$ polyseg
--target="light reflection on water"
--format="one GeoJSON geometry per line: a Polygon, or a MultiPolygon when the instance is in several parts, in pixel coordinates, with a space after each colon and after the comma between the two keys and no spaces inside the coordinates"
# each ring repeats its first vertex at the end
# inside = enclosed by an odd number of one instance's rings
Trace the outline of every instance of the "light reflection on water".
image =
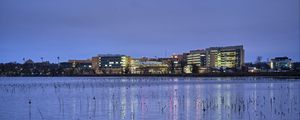
{"type": "Polygon", "coordinates": [[[141,77],[126,78],[124,77],[113,77],[93,78],[77,77],[73,78],[69,77],[61,78],[32,78],[28,77],[8,78],[4,77],[0,79],[0,119],[33,119],[71,119],[75,120],[96,119],[105,119],[118,120],[122,119],[131,120],[142,120],[165,119],[175,120],[192,119],[215,119],[219,120],[224,119],[300,119],[300,81],[290,79],[280,80],[269,78],[248,77],[240,78],[195,78],[141,77]]]}

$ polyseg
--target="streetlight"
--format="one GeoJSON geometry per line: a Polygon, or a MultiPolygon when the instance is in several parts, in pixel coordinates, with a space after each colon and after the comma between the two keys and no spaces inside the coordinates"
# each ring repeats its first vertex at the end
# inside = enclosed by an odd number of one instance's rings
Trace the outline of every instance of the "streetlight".
{"type": "Polygon", "coordinates": [[[58,63],[59,64],[60,57],[59,56],[57,57],[58,63]]]}
{"type": "Polygon", "coordinates": [[[58,63],[58,68],[60,65],[60,57],[59,56],[57,57],[58,63]]]}

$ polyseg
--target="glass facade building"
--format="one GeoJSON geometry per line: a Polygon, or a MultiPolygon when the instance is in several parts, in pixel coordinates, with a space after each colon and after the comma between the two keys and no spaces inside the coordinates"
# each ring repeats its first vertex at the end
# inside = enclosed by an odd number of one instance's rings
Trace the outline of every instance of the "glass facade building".
{"type": "Polygon", "coordinates": [[[244,51],[243,46],[230,46],[226,47],[213,47],[206,49],[207,53],[207,65],[208,67],[217,68],[232,68],[241,69],[244,63],[244,51]]]}
{"type": "Polygon", "coordinates": [[[273,59],[271,59],[270,65],[271,69],[276,70],[290,70],[292,67],[292,60],[287,57],[276,57],[273,59]]]}
{"type": "Polygon", "coordinates": [[[194,65],[200,67],[206,67],[206,51],[204,50],[192,50],[192,52],[191,50],[187,56],[187,65],[194,65]]]}
{"type": "Polygon", "coordinates": [[[130,62],[130,57],[125,55],[113,54],[102,54],[92,58],[93,64],[93,68],[102,72],[100,73],[120,74],[125,73],[129,66],[130,62]]]}
{"type": "Polygon", "coordinates": [[[229,46],[227,47],[211,47],[204,50],[193,50],[189,52],[186,59],[187,59],[187,65],[202,67],[213,68],[230,68],[241,69],[244,63],[244,51],[243,46],[229,46]]]}

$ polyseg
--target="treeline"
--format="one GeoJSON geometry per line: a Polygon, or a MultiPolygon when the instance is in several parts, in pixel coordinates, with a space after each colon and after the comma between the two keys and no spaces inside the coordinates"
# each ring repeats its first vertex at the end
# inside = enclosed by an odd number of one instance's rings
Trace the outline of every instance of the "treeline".
{"type": "Polygon", "coordinates": [[[64,64],[58,64],[46,62],[32,63],[34,62],[27,62],[23,64],[17,63],[0,63],[0,76],[166,76],[175,77],[179,76],[188,77],[208,77],[213,76],[218,77],[245,76],[300,76],[300,71],[277,72],[255,72],[253,73],[245,71],[227,72],[218,72],[198,73],[193,73],[189,74],[183,73],[177,74],[170,72],[171,73],[157,74],[150,73],[136,74],[125,73],[123,74],[96,74],[95,70],[92,69],[88,67],[67,67],[62,65],[64,64]]]}

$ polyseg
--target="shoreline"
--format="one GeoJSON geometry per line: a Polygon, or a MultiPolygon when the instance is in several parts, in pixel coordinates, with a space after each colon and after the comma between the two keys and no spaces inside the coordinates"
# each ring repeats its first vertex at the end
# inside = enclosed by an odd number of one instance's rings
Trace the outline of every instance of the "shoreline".
{"type": "Polygon", "coordinates": [[[300,72],[277,72],[275,73],[212,73],[194,74],[141,74],[143,75],[137,74],[112,74],[94,75],[10,75],[12,76],[4,75],[0,75],[0,77],[282,77],[287,78],[285,77],[291,78],[295,78],[299,79],[300,77],[300,72]]]}

